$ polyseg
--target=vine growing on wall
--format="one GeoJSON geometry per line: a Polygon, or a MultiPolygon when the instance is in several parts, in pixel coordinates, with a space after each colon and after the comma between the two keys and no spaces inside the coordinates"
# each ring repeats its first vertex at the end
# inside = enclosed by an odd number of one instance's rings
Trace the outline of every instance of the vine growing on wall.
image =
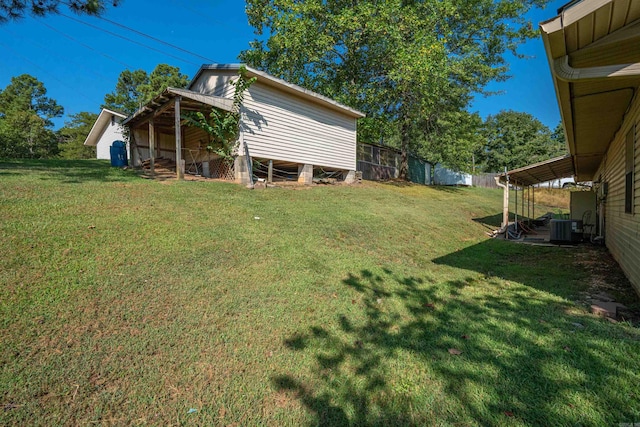
{"type": "Polygon", "coordinates": [[[237,149],[240,140],[238,140],[241,109],[244,100],[244,94],[257,79],[256,77],[247,78],[247,71],[245,66],[241,66],[238,73],[238,79],[230,82],[235,88],[233,98],[233,106],[232,111],[225,111],[214,107],[207,116],[202,112],[197,112],[187,113],[182,117],[187,121],[187,125],[196,127],[206,131],[208,138],[206,149],[210,152],[218,155],[228,161],[232,159],[237,149]]]}

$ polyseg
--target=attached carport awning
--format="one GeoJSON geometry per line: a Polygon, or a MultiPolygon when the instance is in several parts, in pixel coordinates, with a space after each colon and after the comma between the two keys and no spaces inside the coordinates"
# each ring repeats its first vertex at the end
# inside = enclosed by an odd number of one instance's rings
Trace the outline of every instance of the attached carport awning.
{"type": "MultiPolygon", "coordinates": [[[[193,111],[203,112],[207,109],[215,108],[230,112],[234,109],[233,100],[199,93],[188,90],[169,87],[163,92],[137,111],[123,122],[133,133],[133,129],[148,126],[148,144],[150,159],[149,163],[151,174],[154,175],[154,169],[156,145],[156,131],[162,128],[174,130],[175,135],[175,158],[177,179],[182,179],[185,166],[182,159],[182,135],[183,113],[193,111]]],[[[132,144],[138,145],[134,136],[132,144]]]]}
{"type": "MultiPolygon", "coordinates": [[[[556,179],[571,177],[575,175],[573,159],[571,155],[567,155],[527,166],[509,171],[507,173],[509,181],[519,186],[528,186],[556,179]]],[[[506,182],[505,174],[501,174],[501,180],[506,182]]]]}

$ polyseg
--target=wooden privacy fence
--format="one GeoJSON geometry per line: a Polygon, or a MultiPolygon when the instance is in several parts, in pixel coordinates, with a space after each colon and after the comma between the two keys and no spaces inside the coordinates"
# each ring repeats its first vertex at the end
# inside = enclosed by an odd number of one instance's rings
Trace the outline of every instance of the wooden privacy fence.
{"type": "Polygon", "coordinates": [[[486,174],[474,175],[472,177],[472,184],[474,187],[493,188],[498,188],[494,178],[500,174],[494,173],[484,173],[486,174]]]}

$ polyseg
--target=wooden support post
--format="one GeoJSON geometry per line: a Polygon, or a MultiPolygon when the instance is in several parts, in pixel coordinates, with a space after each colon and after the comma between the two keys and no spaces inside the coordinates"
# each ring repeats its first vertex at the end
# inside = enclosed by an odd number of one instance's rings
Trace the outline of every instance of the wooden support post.
{"type": "Polygon", "coordinates": [[[154,132],[155,150],[155,154],[154,158],[160,158],[162,157],[161,152],[161,146],[158,129],[154,127],[154,132]]]}
{"type": "Polygon", "coordinates": [[[150,172],[153,177],[155,173],[155,132],[154,123],[153,119],[149,119],[149,144],[150,166],[150,172]]]}
{"type": "Polygon", "coordinates": [[[269,160],[268,169],[268,177],[267,181],[268,183],[272,183],[273,181],[273,160],[269,160]]]}
{"type": "Polygon", "coordinates": [[[517,224],[518,216],[518,192],[517,181],[514,181],[515,199],[515,217],[514,222],[515,220],[515,229],[517,232],[518,228],[517,224]]]}
{"type": "Polygon", "coordinates": [[[175,121],[175,132],[176,154],[176,167],[177,179],[179,180],[183,179],[184,173],[182,166],[182,146],[181,117],[181,99],[178,95],[175,98],[175,107],[174,111],[175,121]]]}

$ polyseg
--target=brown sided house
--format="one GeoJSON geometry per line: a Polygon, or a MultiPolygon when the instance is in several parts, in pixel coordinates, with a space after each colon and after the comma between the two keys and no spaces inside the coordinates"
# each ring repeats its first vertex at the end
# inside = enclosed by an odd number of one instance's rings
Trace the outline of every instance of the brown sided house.
{"type": "Polygon", "coordinates": [[[639,293],[640,289],[640,99],[638,92],[640,85],[640,0],[582,0],[569,3],[558,11],[558,16],[541,24],[542,35],[552,74],[557,98],[577,181],[593,181],[598,203],[599,224],[607,246],[639,293]]]}

